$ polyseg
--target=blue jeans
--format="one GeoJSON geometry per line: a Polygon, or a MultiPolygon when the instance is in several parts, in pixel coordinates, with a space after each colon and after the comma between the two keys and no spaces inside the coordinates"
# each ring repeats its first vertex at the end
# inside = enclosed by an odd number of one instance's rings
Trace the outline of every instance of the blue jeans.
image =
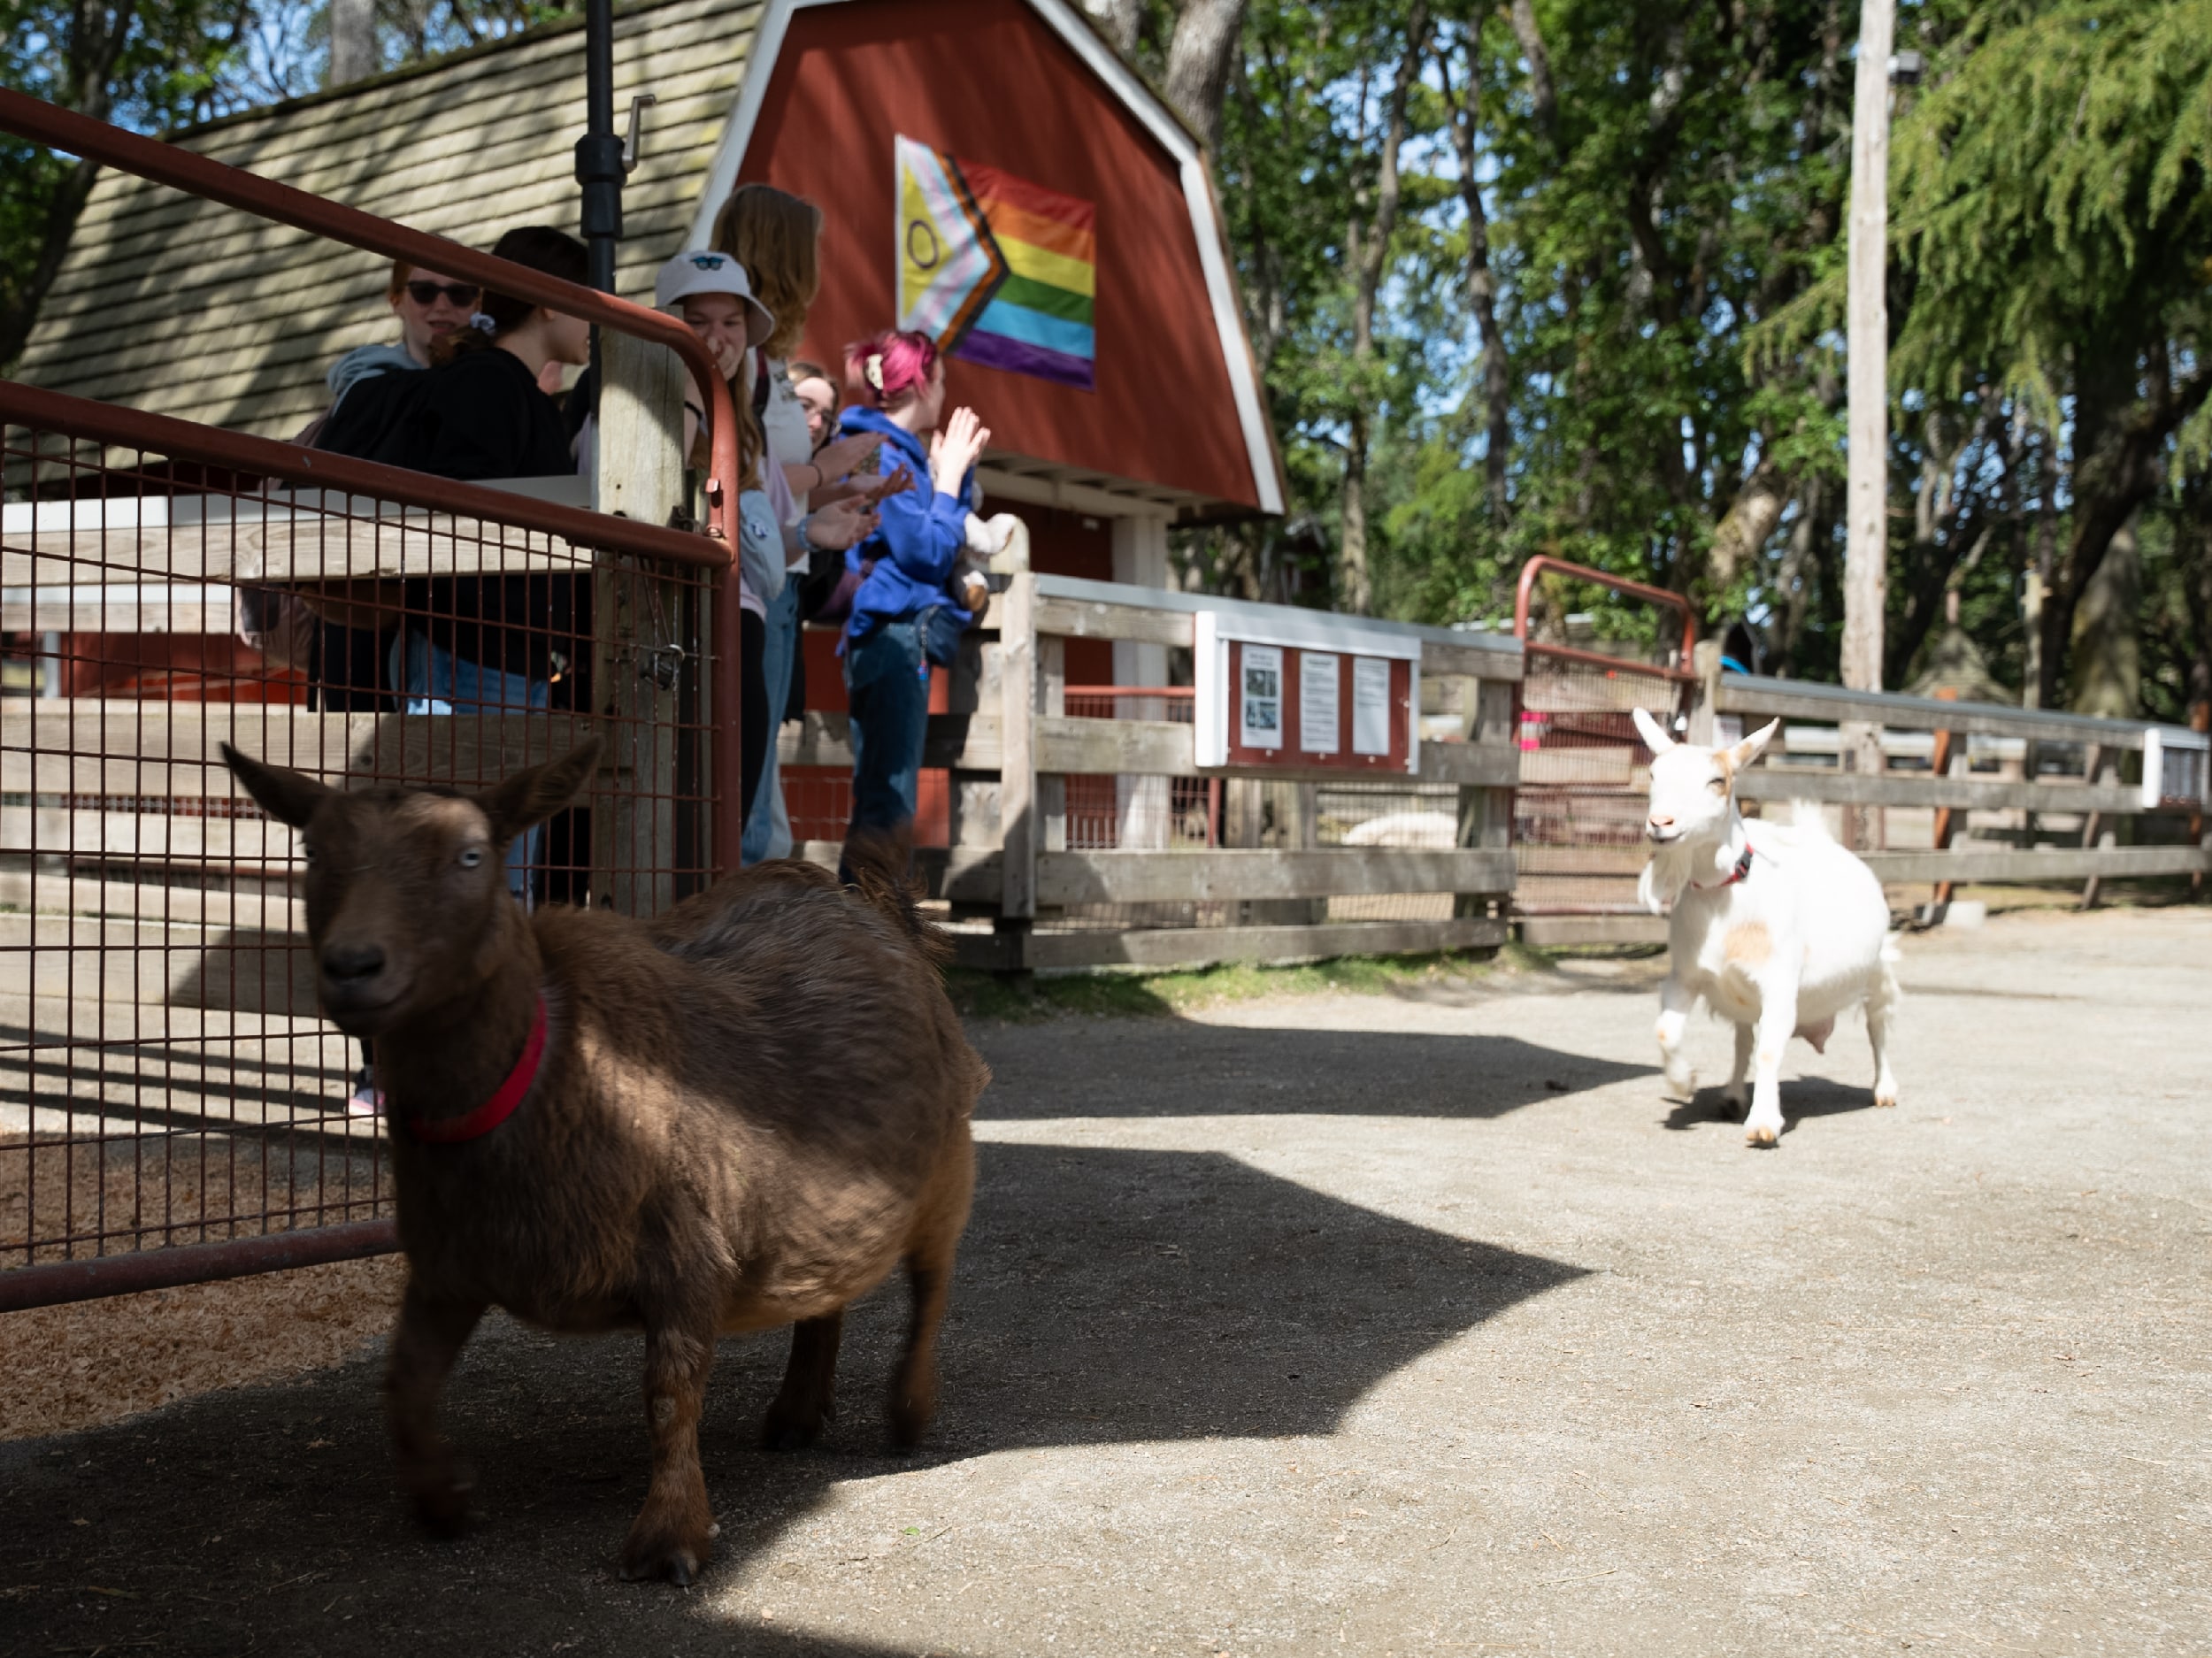
{"type": "MultiPolygon", "coordinates": [[[[391,683],[402,694],[403,711],[410,715],[448,716],[462,712],[497,715],[545,710],[549,704],[549,683],[481,666],[445,651],[410,628],[402,627],[390,646],[389,668],[391,683]]],[[[543,825],[536,825],[515,841],[506,856],[506,883],[513,895],[528,902],[528,865],[536,861],[543,838],[543,825]]]]}
{"type": "Polygon", "coordinates": [[[791,840],[787,817],[780,810],[781,789],[776,744],[790,689],[793,664],[799,641],[798,581],[792,578],[776,599],[767,603],[762,664],[770,714],[769,743],[757,787],[749,810],[741,849],[742,863],[747,865],[791,854],[791,840]]]}
{"type": "Polygon", "coordinates": [[[923,653],[921,632],[915,620],[882,621],[863,639],[849,643],[844,667],[855,763],[851,830],[895,830],[910,823],[916,811],[918,782],[928,710],[931,671],[923,653]]]}

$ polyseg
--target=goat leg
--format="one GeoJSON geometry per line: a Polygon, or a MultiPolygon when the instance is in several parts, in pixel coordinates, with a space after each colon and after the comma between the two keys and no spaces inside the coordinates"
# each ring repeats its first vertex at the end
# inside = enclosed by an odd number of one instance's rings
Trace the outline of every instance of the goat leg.
{"type": "Polygon", "coordinates": [[[834,1415],[835,1369],[841,1332],[842,1310],[795,1324],[792,1346],[782,1386],[767,1414],[763,1429],[763,1447],[773,1451],[793,1451],[812,1445],[834,1415]]]}
{"type": "Polygon", "coordinates": [[[1898,1102],[1898,1086],[1889,1062],[1888,1048],[1892,1021],[1900,994],[1893,969],[1886,961],[1882,963],[1879,980],[1865,1003],[1867,1025],[1877,1068],[1873,1103],[1878,1108],[1894,1108],[1898,1102]]]}
{"type": "Polygon", "coordinates": [[[1695,1073],[1680,1053],[1689,1015],[1695,1000],[1694,994],[1678,979],[1671,975],[1661,986],[1662,1010],[1655,1029],[1660,1047],[1665,1083],[1672,1097],[1686,1100],[1694,1097],[1695,1073]]]}
{"type": "Polygon", "coordinates": [[[624,1580],[665,1577],[687,1585],[710,1557],[714,1528],[700,1463],[697,1432],[707,1379],[714,1355],[713,1322],[711,1318],[686,1322],[649,1321],[643,1378],[648,1422],[653,1442],[653,1470],[646,1500],[629,1532],[619,1557],[624,1580]]]}
{"type": "Polygon", "coordinates": [[[452,1450],[439,1432],[436,1415],[443,1387],[460,1351],[486,1309],[484,1301],[436,1297],[411,1274],[390,1347],[385,1385],[388,1419],[396,1450],[399,1483],[424,1525],[441,1536],[457,1536],[466,1525],[472,1482],[461,1477],[452,1450]]]}
{"type": "Polygon", "coordinates": [[[1777,1144],[1786,1125],[1779,1103],[1778,1070],[1787,1043],[1796,1027],[1798,986],[1795,977],[1773,974],[1762,984],[1761,1009],[1755,1028],[1755,1072],[1751,1107],[1746,1121],[1747,1144],[1770,1147],[1777,1144]]]}
{"type": "Polygon", "coordinates": [[[938,1169],[935,1195],[910,1240],[906,1261],[912,1304],[907,1342],[893,1376],[888,1420],[895,1444],[904,1449],[917,1445],[933,1417],[937,1408],[936,1339],[948,1300],[958,1240],[966,1221],[973,1187],[973,1155],[965,1136],[938,1169]]]}
{"type": "Polygon", "coordinates": [[[1734,1025],[1734,1054],[1730,1081],[1721,1095],[1728,1116],[1746,1110],[1749,1101],[1749,1093],[1747,1086],[1754,1045],[1755,1030],[1752,1025],[1739,1023],[1734,1025]]]}

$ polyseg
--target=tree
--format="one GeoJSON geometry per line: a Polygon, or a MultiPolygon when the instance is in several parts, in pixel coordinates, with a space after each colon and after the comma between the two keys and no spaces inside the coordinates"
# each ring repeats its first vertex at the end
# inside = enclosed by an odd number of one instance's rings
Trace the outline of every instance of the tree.
{"type": "MultiPolygon", "coordinates": [[[[5,44],[0,47],[0,83],[97,119],[151,130],[214,112],[219,104],[222,76],[240,48],[240,13],[204,0],[167,0],[142,6],[138,0],[0,0],[5,44]]],[[[94,162],[63,157],[12,137],[0,137],[0,365],[13,362],[27,341],[40,303],[58,272],[67,241],[97,174],[94,162]]]]}
{"type": "Polygon", "coordinates": [[[1164,89],[1168,101],[1197,133],[1210,151],[1218,147],[1223,108],[1230,66],[1236,54],[1247,0],[1183,0],[1167,52],[1164,89]]]}
{"type": "Polygon", "coordinates": [[[1954,396],[1979,378],[2023,402],[2048,430],[2065,429],[2066,522],[2054,546],[2039,623],[2039,701],[2057,703],[2078,609],[2116,534],[2166,482],[2178,439],[2202,460],[2212,385],[2212,315],[2204,273],[2212,255],[2212,0],[2063,0],[2006,27],[1978,18],[1939,60],[1942,80],[1897,126],[1897,260],[1910,291],[1892,381],[1954,396]]]}
{"type": "Polygon", "coordinates": [[[1371,610],[1372,587],[1368,556],[1367,464],[1374,408],[1375,314],[1378,296],[1397,226],[1401,193],[1401,153],[1405,142],[1409,102],[1428,46],[1429,17],[1425,0],[1414,1],[1382,113],[1379,150],[1373,181],[1358,189],[1345,240],[1353,280],[1349,371],[1347,392],[1337,591],[1340,607],[1362,615],[1371,610]]]}

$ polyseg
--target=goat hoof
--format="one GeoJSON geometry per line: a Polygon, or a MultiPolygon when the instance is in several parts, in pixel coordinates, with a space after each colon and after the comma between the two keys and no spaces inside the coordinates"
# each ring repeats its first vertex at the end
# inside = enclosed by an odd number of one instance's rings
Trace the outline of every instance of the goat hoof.
{"type": "Polygon", "coordinates": [[[795,1453],[810,1447],[819,1439],[821,1432],[819,1424],[810,1427],[791,1423],[780,1423],[772,1420],[764,1425],[761,1443],[764,1450],[781,1454],[795,1453]]]}
{"type": "Polygon", "coordinates": [[[1778,1144],[1779,1131],[1775,1125],[1762,1123],[1749,1125],[1746,1136],[1747,1143],[1751,1146],[1770,1148],[1778,1144]]]}
{"type": "Polygon", "coordinates": [[[699,1569],[699,1562],[689,1554],[679,1551],[662,1560],[634,1563],[626,1561],[620,1569],[620,1578],[626,1583],[664,1579],[680,1587],[687,1587],[691,1585],[699,1569]]]}
{"type": "Polygon", "coordinates": [[[1897,1094],[1893,1090],[1886,1093],[1877,1090],[1872,1101],[1875,1107],[1882,1109],[1893,1109],[1899,1104],[1897,1094]]]}
{"type": "Polygon", "coordinates": [[[935,1409],[934,1398],[918,1398],[910,1394],[894,1397],[889,1412],[890,1434],[895,1448],[903,1451],[917,1447],[933,1418],[935,1409]]]}
{"type": "Polygon", "coordinates": [[[626,1583],[664,1579],[680,1586],[688,1586],[699,1573],[711,1549],[705,1535],[692,1542],[649,1534],[641,1538],[634,1532],[624,1547],[619,1564],[619,1575],[626,1583]]]}

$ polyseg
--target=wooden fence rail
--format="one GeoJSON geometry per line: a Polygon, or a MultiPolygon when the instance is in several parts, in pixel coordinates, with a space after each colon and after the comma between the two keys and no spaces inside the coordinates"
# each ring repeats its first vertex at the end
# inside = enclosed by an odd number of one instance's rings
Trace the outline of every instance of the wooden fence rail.
{"type": "Polygon", "coordinates": [[[1867,720],[1879,730],[1935,733],[1929,772],[1861,772],[1802,764],[1773,749],[1738,781],[1740,797],[1761,803],[1801,799],[1845,807],[1847,839],[1854,809],[1923,809],[1935,812],[1932,847],[1888,849],[1878,829],[1858,850],[1886,884],[1932,883],[1939,908],[1959,883],[2085,883],[2084,901],[2093,903],[2104,879],[2189,876],[2199,883],[2212,868],[2212,835],[2205,828],[2212,772],[2205,734],[2172,725],[1886,694],[1719,672],[1714,655],[1701,646],[1701,679],[1693,729],[1723,714],[1737,718],[1746,728],[1770,718],[1823,724],[1867,720]],[[1971,738],[2016,740],[2024,744],[2021,777],[1973,776],[1971,738]],[[2080,772],[2039,773],[2037,756],[2055,753],[2080,756],[2080,772]],[[2017,820],[1969,834],[1968,813],[2001,814],[2017,820]],[[2047,835],[2062,844],[2036,844],[2047,835]]]}
{"type": "MultiPolygon", "coordinates": [[[[1025,572],[1014,575],[984,624],[994,633],[975,667],[971,713],[933,717],[928,763],[948,764],[963,783],[958,839],[972,838],[996,856],[1000,888],[990,932],[961,934],[963,959],[1004,971],[1118,964],[1184,965],[1235,958],[1286,959],[1341,954],[1469,948],[1503,941],[1514,874],[1507,833],[1518,758],[1511,727],[1511,687],[1521,673],[1521,651],[1514,641],[1468,641],[1444,630],[1359,621],[1358,627],[1389,631],[1418,652],[1418,685],[1435,687],[1458,723],[1457,741],[1421,738],[1422,695],[1409,712],[1417,760],[1411,772],[1380,780],[1437,791],[1455,827],[1452,848],[1310,845],[1311,822],[1296,825],[1307,844],[1095,849],[1068,848],[1068,779],[1217,779],[1232,789],[1272,783],[1356,790],[1379,779],[1324,764],[1200,766],[1194,725],[1161,718],[1087,718],[1067,713],[1065,653],[1071,639],[1193,649],[1202,611],[1256,626],[1317,626],[1311,613],[1025,572]],[[1217,925],[1072,925],[1071,911],[1135,905],[1223,906],[1233,920],[1217,925]],[[1398,895],[1449,898],[1448,909],[1423,917],[1354,919],[1330,915],[1331,902],[1398,895]]],[[[845,745],[826,719],[802,731],[786,754],[824,764],[845,745]]]]}

